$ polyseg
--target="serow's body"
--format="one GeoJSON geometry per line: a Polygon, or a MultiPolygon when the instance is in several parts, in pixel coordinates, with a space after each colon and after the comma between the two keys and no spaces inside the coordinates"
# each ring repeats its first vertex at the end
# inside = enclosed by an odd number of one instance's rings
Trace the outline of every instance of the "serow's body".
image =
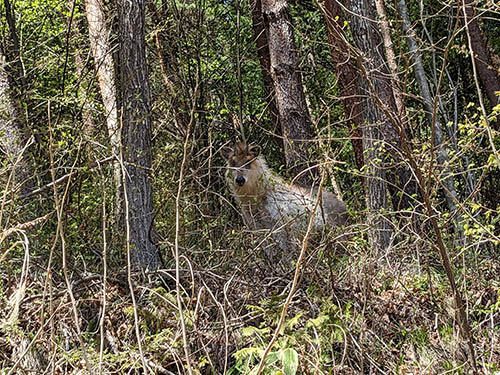
{"type": "MultiPolygon", "coordinates": [[[[317,199],[317,189],[305,188],[287,183],[280,177],[272,173],[263,157],[261,156],[259,147],[251,145],[247,146],[240,142],[233,149],[226,151],[227,165],[226,179],[231,192],[239,203],[245,223],[252,230],[264,231],[282,250],[290,251],[297,248],[305,232],[317,199]]],[[[313,229],[317,232],[325,229],[330,230],[345,223],[347,219],[346,205],[331,192],[323,191],[321,200],[313,222],[313,229]]],[[[274,253],[270,248],[271,244],[267,240],[266,253],[274,253]]]]}

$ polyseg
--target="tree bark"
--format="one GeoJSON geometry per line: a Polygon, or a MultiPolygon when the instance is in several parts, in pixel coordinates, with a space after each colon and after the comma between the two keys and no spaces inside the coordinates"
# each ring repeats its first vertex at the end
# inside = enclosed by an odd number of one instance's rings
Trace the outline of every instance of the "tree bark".
{"type": "MultiPolygon", "coordinates": [[[[106,123],[111,150],[112,154],[117,158],[112,164],[115,193],[114,226],[113,242],[117,245],[120,241],[118,237],[119,229],[123,223],[122,219],[123,213],[123,198],[122,173],[121,166],[118,160],[120,152],[121,139],[117,104],[115,71],[110,38],[111,33],[107,23],[106,18],[101,0],[85,0],[85,9],[89,32],[89,39],[103,104],[105,109],[106,123]]],[[[85,117],[89,115],[84,113],[85,117]]]]}
{"type": "Polygon", "coordinates": [[[384,215],[389,208],[387,179],[384,160],[387,153],[394,153],[394,150],[387,150],[395,139],[395,133],[389,120],[377,101],[388,104],[386,75],[381,70],[384,66],[383,54],[380,48],[380,42],[376,37],[376,23],[372,22],[374,14],[371,1],[367,0],[350,0],[349,5],[352,12],[349,17],[353,37],[360,54],[358,61],[360,72],[358,76],[358,87],[360,95],[360,119],[363,125],[363,144],[366,167],[366,198],[368,213],[368,222],[371,246],[378,253],[383,251],[390,246],[393,234],[392,222],[384,215]]]}
{"type": "Polygon", "coordinates": [[[282,137],[282,127],[280,123],[279,114],[276,102],[273,84],[273,79],[271,73],[271,60],[268,41],[264,21],[262,14],[262,7],[261,0],[250,0],[252,19],[253,33],[262,74],[264,87],[268,104],[268,109],[271,122],[273,126],[273,134],[275,134],[274,138],[279,148],[284,148],[284,145],[282,137]]]}
{"type": "Polygon", "coordinates": [[[12,56],[4,56],[10,61],[12,61],[16,71],[15,75],[18,79],[17,87],[19,96],[24,98],[26,91],[27,87],[27,83],[25,73],[20,54],[20,44],[19,39],[16,28],[15,21],[15,17],[13,13],[11,5],[9,0],[4,0],[5,11],[6,15],[6,20],[9,27],[9,31],[12,47],[12,56]]]}
{"type": "Polygon", "coordinates": [[[417,183],[403,157],[399,132],[404,129],[404,123],[394,96],[391,75],[385,59],[383,44],[375,17],[375,11],[373,2],[363,2],[359,0],[350,2],[365,13],[360,14],[361,18],[365,18],[362,23],[358,20],[359,16],[351,13],[353,36],[365,59],[364,69],[370,78],[370,93],[379,109],[380,130],[387,149],[382,159],[388,170],[386,174],[393,207],[395,211],[404,212],[415,207],[415,197],[421,202],[421,197],[417,183]]]}
{"type": "MultiPolygon", "coordinates": [[[[479,17],[476,14],[474,0],[463,0],[465,3],[465,16],[468,23],[469,36],[479,77],[488,97],[491,107],[492,107],[500,103],[500,97],[494,93],[500,91],[500,80],[493,66],[492,60],[488,52],[487,42],[482,30],[481,29],[478,21],[479,17]]],[[[493,124],[496,130],[500,130],[500,118],[493,124]]]]}
{"type": "Polygon", "coordinates": [[[375,0],[375,4],[379,20],[379,24],[384,46],[384,48],[388,66],[391,74],[391,85],[397,110],[397,115],[401,118],[405,118],[405,112],[403,96],[400,87],[398,77],[398,68],[396,62],[396,58],[388,21],[383,0],[375,0]]]}
{"type": "MultiPolygon", "coordinates": [[[[89,38],[96,69],[102,98],[106,113],[106,121],[112,152],[115,156],[119,155],[120,140],[120,136],[117,107],[116,88],[114,65],[111,53],[111,46],[109,41],[110,33],[102,6],[99,0],[85,0],[86,14],[89,30],[89,38]]],[[[121,177],[119,173],[116,177],[121,181],[121,177]]],[[[121,182],[117,186],[121,186],[121,182]]]]}
{"type": "Polygon", "coordinates": [[[125,197],[128,203],[131,255],[132,267],[146,269],[157,269],[160,265],[160,256],[157,248],[150,240],[149,233],[154,233],[152,220],[153,214],[153,201],[151,181],[151,168],[152,164],[151,145],[152,124],[150,116],[151,104],[149,81],[146,60],[146,47],[144,29],[144,2],[140,0],[118,0],[118,5],[120,57],[120,83],[122,106],[121,110],[122,120],[122,152],[127,174],[124,176],[126,192],[125,197]]]}
{"type": "Polygon", "coordinates": [[[362,131],[360,121],[360,117],[359,94],[357,88],[358,73],[356,68],[352,64],[350,57],[349,48],[344,30],[343,31],[342,24],[345,18],[341,8],[336,0],[325,0],[324,4],[325,8],[325,17],[331,54],[339,81],[339,87],[344,107],[344,111],[346,119],[350,125],[350,134],[357,168],[361,170],[364,164],[363,154],[362,131]]]}
{"type": "MultiPolygon", "coordinates": [[[[27,143],[31,133],[29,126],[29,122],[28,113],[24,111],[23,104],[28,109],[30,100],[27,94],[27,87],[28,85],[20,51],[21,51],[20,43],[15,22],[15,15],[11,4],[9,0],[4,0],[5,14],[9,32],[4,48],[0,47],[0,70],[2,90],[2,107],[0,116],[4,122],[6,118],[11,126],[5,123],[1,126],[11,127],[9,132],[11,141],[5,141],[11,145],[6,147],[11,151],[15,152],[13,148],[15,143],[19,147],[24,147],[27,143]],[[3,106],[8,102],[9,109],[3,106]],[[15,137],[18,141],[13,141],[15,137]]],[[[34,186],[34,175],[35,165],[34,160],[30,157],[29,146],[18,161],[14,182],[17,183],[22,195],[32,190],[34,186]]]]}
{"type": "Polygon", "coordinates": [[[294,35],[286,0],[262,0],[262,8],[269,46],[271,74],[284,138],[285,154],[287,165],[293,176],[298,176],[295,181],[302,185],[311,185],[313,174],[311,169],[301,174],[310,167],[311,154],[310,150],[312,146],[309,141],[314,137],[299,70],[298,58],[294,40],[294,35]]]}

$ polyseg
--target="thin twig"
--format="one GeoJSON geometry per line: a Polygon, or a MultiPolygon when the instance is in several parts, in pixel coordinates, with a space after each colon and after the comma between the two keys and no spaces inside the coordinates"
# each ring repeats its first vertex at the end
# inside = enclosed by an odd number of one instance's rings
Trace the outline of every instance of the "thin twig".
{"type": "MultiPolygon", "coordinates": [[[[68,294],[70,298],[75,326],[77,333],[78,339],[82,352],[83,357],[88,371],[92,374],[92,370],[85,347],[79,324],[77,305],[76,300],[74,296],[69,278],[67,263],[67,252],[63,221],[63,217],[64,203],[68,194],[71,179],[69,178],[60,201],[55,183],[53,186],[54,201],[58,222],[57,224],[59,236],[61,242],[62,260],[62,268],[67,288],[68,294]]],[[[49,100],[48,105],[48,116],[49,138],[49,149],[50,169],[52,180],[55,181],[54,153],[53,152],[53,133],[51,123],[51,103],[49,100]]],[[[81,144],[79,144],[77,155],[71,169],[74,169],[78,160],[80,148],[81,144]]]]}
{"type": "Polygon", "coordinates": [[[102,290],[103,294],[102,307],[102,312],[100,320],[100,339],[99,362],[99,374],[103,374],[103,363],[104,347],[105,329],[104,325],[106,313],[107,291],[106,292],[107,270],[107,238],[106,234],[107,230],[107,225],[106,227],[107,219],[106,203],[105,194],[105,180],[101,165],[100,165],[98,160],[97,162],[101,176],[102,202],[102,210],[103,252],[103,281],[102,290]]]}
{"type": "MultiPolygon", "coordinates": [[[[107,163],[116,159],[115,156],[111,156],[98,161],[89,168],[84,167],[80,168],[73,167],[71,172],[59,178],[55,179],[51,182],[45,185],[30,192],[21,195],[16,199],[20,200],[24,200],[31,197],[42,193],[48,190],[65,182],[74,176],[83,171],[91,171],[97,168],[102,164],[107,163]]],[[[5,202],[5,204],[10,204],[13,200],[12,199],[5,202]]]]}
{"type": "Polygon", "coordinates": [[[322,199],[322,190],[325,177],[325,170],[323,170],[317,194],[317,198],[309,219],[308,227],[302,242],[302,248],[297,261],[293,281],[288,295],[284,303],[282,312],[279,321],[272,338],[264,352],[256,372],[256,375],[260,375],[263,370],[264,364],[266,359],[278,337],[287,315],[288,308],[295,293],[301,271],[302,265],[308,246],[309,237],[312,231],[314,221],[318,207],[322,199]]]}
{"type": "Polygon", "coordinates": [[[180,203],[182,192],[184,174],[187,158],[189,141],[191,130],[194,120],[195,105],[198,87],[198,81],[196,84],[193,96],[193,105],[191,109],[190,120],[186,132],[183,148],[183,157],[180,168],[177,193],[175,203],[176,210],[175,217],[175,230],[174,253],[175,263],[176,285],[176,294],[177,306],[179,314],[182,333],[184,354],[185,354],[188,372],[191,375],[193,374],[190,358],[190,352],[188,344],[181,297],[180,278],[180,258],[179,254],[180,220],[180,203]]]}

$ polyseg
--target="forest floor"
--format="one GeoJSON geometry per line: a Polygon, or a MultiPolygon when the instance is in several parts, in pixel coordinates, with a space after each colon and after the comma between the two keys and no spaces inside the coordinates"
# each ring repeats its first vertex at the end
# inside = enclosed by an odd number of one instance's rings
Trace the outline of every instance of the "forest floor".
{"type": "MultiPolygon", "coordinates": [[[[2,272],[0,302],[0,373],[80,374],[93,373],[117,374],[142,373],[144,367],[157,374],[188,374],[190,367],[193,374],[253,374],[274,332],[294,275],[296,254],[279,255],[280,262],[268,260],[260,249],[243,245],[254,243],[250,234],[244,234],[228,248],[213,249],[190,259],[182,257],[179,270],[181,301],[176,298],[175,265],[148,275],[133,275],[129,281],[126,271],[110,272],[104,280],[102,273],[83,270],[70,272],[71,297],[63,273],[52,271],[47,279],[44,258],[31,257],[29,273],[2,272]],[[134,287],[133,299],[130,291],[130,281],[134,287]]],[[[463,295],[471,329],[474,351],[472,355],[459,327],[453,296],[436,251],[423,242],[400,242],[384,255],[371,254],[363,240],[352,237],[341,245],[329,243],[311,244],[301,272],[297,289],[290,303],[285,322],[265,362],[264,374],[467,374],[473,372],[472,357],[476,360],[477,374],[497,374],[500,370],[500,255],[497,251],[477,248],[451,254],[458,288],[463,295]]]]}

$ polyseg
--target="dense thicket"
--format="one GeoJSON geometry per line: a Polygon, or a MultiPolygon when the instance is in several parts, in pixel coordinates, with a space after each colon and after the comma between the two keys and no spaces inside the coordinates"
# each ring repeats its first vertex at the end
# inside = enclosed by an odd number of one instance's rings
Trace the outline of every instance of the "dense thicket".
{"type": "Polygon", "coordinates": [[[500,99],[500,8],[494,1],[270,0],[142,0],[120,1],[98,0],[4,0],[0,5],[0,362],[1,373],[217,373],[354,374],[495,373],[499,371],[500,289],[500,99]],[[264,235],[245,226],[240,208],[226,187],[223,149],[239,139],[258,144],[274,173],[302,185],[317,184],[324,175],[324,188],[345,200],[350,216],[348,225],[311,236],[304,261],[298,261],[302,245],[290,253],[263,251],[264,235]],[[286,300],[296,270],[298,286],[293,297],[286,300]]]}

